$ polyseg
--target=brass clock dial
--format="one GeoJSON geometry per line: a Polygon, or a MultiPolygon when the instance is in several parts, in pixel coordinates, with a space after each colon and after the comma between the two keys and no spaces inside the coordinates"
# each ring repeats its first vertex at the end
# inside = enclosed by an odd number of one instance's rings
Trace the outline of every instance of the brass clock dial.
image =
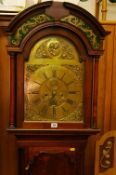
{"type": "Polygon", "coordinates": [[[24,104],[25,106],[24,113],[24,117],[25,121],[65,121],[74,121],[83,122],[83,93],[84,71],[84,66],[83,62],[80,62],[79,55],[75,46],[72,42],[66,38],[58,36],[52,35],[54,36],[47,36],[39,40],[33,47],[30,53],[29,59],[25,65],[25,86],[24,90],[25,96],[25,100],[24,104]]]}
{"type": "Polygon", "coordinates": [[[48,65],[36,70],[30,77],[27,84],[26,91],[26,98],[30,112],[30,115],[38,120],[48,121],[53,120],[64,121],[68,120],[68,117],[74,116],[77,110],[81,110],[82,106],[82,88],[78,79],[78,78],[74,72],[67,68],[63,66],[59,65],[48,65]]]}

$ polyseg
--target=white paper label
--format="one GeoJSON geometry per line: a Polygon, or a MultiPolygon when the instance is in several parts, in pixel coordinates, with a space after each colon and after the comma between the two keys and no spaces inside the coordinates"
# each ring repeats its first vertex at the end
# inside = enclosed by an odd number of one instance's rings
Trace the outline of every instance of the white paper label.
{"type": "Polygon", "coordinates": [[[58,128],[58,123],[51,123],[51,128],[58,128]]]}

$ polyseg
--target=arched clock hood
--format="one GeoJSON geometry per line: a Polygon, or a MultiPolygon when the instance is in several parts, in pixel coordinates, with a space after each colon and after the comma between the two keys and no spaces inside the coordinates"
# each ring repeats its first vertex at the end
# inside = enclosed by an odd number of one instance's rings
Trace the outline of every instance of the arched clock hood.
{"type": "MultiPolygon", "coordinates": [[[[40,86],[39,90],[41,102],[38,102],[39,108],[45,112],[43,105],[43,94],[49,98],[52,96],[52,103],[50,98],[48,101],[49,105],[49,117],[52,116],[50,110],[57,107],[57,111],[59,114],[56,118],[66,112],[62,105],[66,106],[69,105],[71,116],[77,106],[73,106],[78,102],[77,98],[82,101],[81,105],[83,105],[81,115],[83,119],[82,123],[77,122],[71,121],[71,127],[65,122],[61,123],[61,129],[64,125],[68,128],[90,128],[96,127],[97,123],[96,121],[97,117],[97,85],[98,59],[103,52],[103,41],[107,33],[95,17],[81,7],[65,2],[64,3],[58,2],[49,1],[37,4],[26,9],[17,15],[11,22],[7,29],[9,40],[7,49],[10,56],[10,64],[11,90],[10,126],[15,125],[19,127],[25,126],[25,116],[31,115],[28,109],[28,115],[24,113],[25,108],[30,108],[30,105],[27,105],[25,98],[25,84],[31,84],[31,80],[27,80],[35,70],[35,75],[32,76],[33,81],[38,80],[42,76],[46,77],[46,82],[40,86]],[[53,95],[53,92],[43,93],[43,89],[47,91],[46,87],[48,82],[50,89],[53,89],[50,81],[55,76],[57,89],[61,90],[53,95]],[[70,80],[70,84],[75,79],[76,84],[69,87],[65,81],[66,75],[70,80]],[[44,71],[49,72],[49,82],[44,71]],[[60,94],[64,100],[60,101],[58,94],[60,94]],[[57,77],[61,77],[61,71],[63,82],[57,77]],[[56,96],[58,101],[54,103],[56,96]],[[55,70],[51,72],[53,66],[55,70]],[[57,72],[54,76],[53,72],[57,72]],[[74,91],[72,93],[71,87],[74,91]],[[24,106],[26,102],[27,107],[24,106]],[[27,76],[26,80],[23,79],[27,76]],[[69,99],[70,96],[73,100],[69,99]],[[61,85],[63,89],[60,89],[61,85]],[[79,86],[79,92],[77,91],[79,86]],[[64,74],[65,78],[63,79],[64,74]],[[68,86],[69,90],[67,91],[68,86]]],[[[45,123],[41,125],[50,128],[50,123],[48,125],[45,123]]],[[[36,102],[32,102],[32,106],[34,106],[36,102]]],[[[77,109],[78,116],[80,111],[77,109]]],[[[31,112],[36,109],[30,109],[31,112]]],[[[26,92],[28,97],[28,89],[26,92]]],[[[43,111],[42,114],[45,118],[43,111]]],[[[33,92],[37,94],[37,91],[33,92]]],[[[26,122],[27,127],[28,129],[28,125],[26,122]]],[[[35,123],[34,127],[36,127],[35,123]]]]}
{"type": "Polygon", "coordinates": [[[58,2],[48,1],[46,2],[37,4],[27,9],[26,9],[17,15],[12,21],[8,27],[7,30],[9,36],[9,40],[8,51],[11,52],[23,52],[25,58],[28,58],[29,53],[28,48],[33,46],[35,42],[41,38],[44,34],[43,34],[46,29],[50,29],[49,33],[55,34],[56,30],[59,30],[59,34],[62,29],[67,37],[68,33],[71,32],[75,33],[75,38],[76,36],[78,40],[78,44],[77,47],[80,53],[80,57],[84,59],[87,55],[99,57],[103,52],[103,41],[104,37],[108,34],[94,16],[93,16],[88,12],[82,8],[73,4],[65,2],[64,3],[58,2]],[[38,35],[38,33],[39,32],[42,34],[38,35]],[[33,40],[30,38],[34,38],[33,40]]]}

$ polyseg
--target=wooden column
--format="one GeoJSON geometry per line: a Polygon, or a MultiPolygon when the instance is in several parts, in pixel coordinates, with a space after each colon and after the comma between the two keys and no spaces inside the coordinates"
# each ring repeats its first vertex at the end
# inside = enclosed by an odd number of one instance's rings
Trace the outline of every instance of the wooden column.
{"type": "Polygon", "coordinates": [[[16,81],[15,83],[16,80],[15,75],[16,70],[15,72],[16,65],[15,67],[16,61],[16,54],[13,52],[8,53],[10,54],[10,81],[11,79],[10,84],[10,113],[9,126],[10,128],[14,128],[15,126],[15,112],[16,108],[15,97],[16,91],[15,93],[16,90],[15,85],[16,81]]]}

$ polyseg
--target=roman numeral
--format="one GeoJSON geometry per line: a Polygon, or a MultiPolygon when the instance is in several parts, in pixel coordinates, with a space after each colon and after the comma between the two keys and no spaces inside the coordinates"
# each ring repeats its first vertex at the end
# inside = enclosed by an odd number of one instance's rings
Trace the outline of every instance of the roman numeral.
{"type": "Polygon", "coordinates": [[[31,92],[27,92],[27,94],[39,94],[39,92],[37,91],[29,91],[31,92]]]}
{"type": "Polygon", "coordinates": [[[76,81],[73,81],[75,80],[71,81],[65,84],[69,86],[70,85],[74,83],[76,81]]]}
{"type": "Polygon", "coordinates": [[[66,101],[68,104],[73,105],[74,103],[74,101],[68,98],[66,101]]]}
{"type": "Polygon", "coordinates": [[[31,79],[32,82],[37,84],[40,85],[42,84],[36,81],[32,80],[31,79]]]}
{"type": "Polygon", "coordinates": [[[78,92],[76,91],[69,91],[69,94],[76,94],[78,92]]]}

